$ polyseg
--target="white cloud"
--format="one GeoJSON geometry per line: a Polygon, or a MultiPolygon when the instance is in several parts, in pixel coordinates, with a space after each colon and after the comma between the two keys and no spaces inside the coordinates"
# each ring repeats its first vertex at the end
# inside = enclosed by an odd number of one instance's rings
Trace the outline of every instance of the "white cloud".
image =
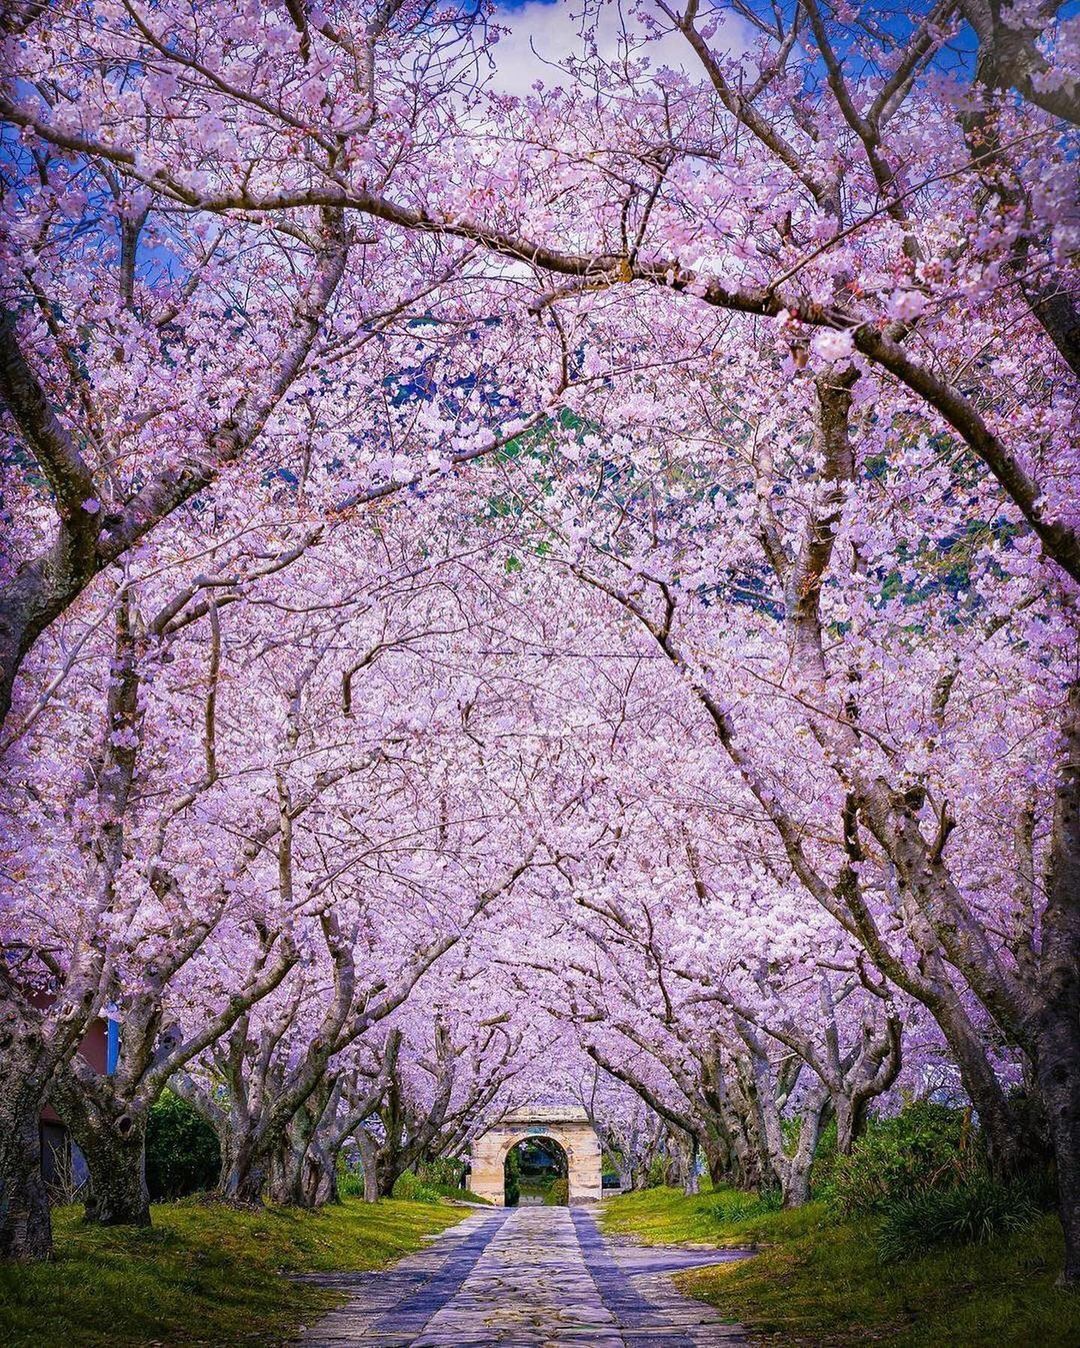
{"type": "MultiPolygon", "coordinates": [[[[640,30],[635,34],[633,15],[618,3],[606,3],[599,7],[599,19],[583,19],[584,0],[533,0],[519,8],[503,10],[495,18],[497,25],[511,29],[490,51],[496,67],[491,80],[492,89],[525,97],[539,79],[549,88],[566,84],[568,78],[556,65],[568,55],[584,56],[587,50],[582,31],[594,31],[597,53],[606,61],[616,61],[626,54],[626,36],[640,41],[640,30]]],[[[698,62],[682,35],[672,34],[635,48],[637,55],[647,55],[654,70],[664,66],[697,74],[698,62]]],[[[739,21],[726,21],[711,46],[732,51],[747,49],[739,21]]],[[[587,4],[590,16],[596,12],[595,2],[587,4]]]]}

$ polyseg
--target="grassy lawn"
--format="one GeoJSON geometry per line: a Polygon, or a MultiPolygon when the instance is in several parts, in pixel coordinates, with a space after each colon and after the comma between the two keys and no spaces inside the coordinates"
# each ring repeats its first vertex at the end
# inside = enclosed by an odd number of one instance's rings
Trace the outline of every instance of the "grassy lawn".
{"type": "Polygon", "coordinates": [[[904,1348],[1055,1348],[1080,1344],[1080,1295],[1063,1293],[1053,1286],[1062,1258],[1060,1224],[1048,1216],[1029,1232],[982,1246],[969,1246],[930,1254],[903,1264],[883,1265],[877,1257],[875,1223],[837,1221],[821,1203],[792,1212],[754,1212],[739,1218],[736,1209],[746,1199],[730,1190],[687,1197],[677,1191],[660,1189],[606,1201],[601,1220],[608,1231],[628,1234],[648,1243],[703,1242],[726,1246],[755,1245],[761,1251],[754,1259],[679,1275],[681,1289],[718,1307],[730,1318],[746,1325],[753,1343],[826,1347],[874,1342],[904,1348]]]}
{"type": "Polygon", "coordinates": [[[0,1267],[0,1343],[38,1348],[88,1348],[158,1344],[277,1344],[341,1300],[336,1293],[281,1277],[282,1272],[357,1271],[380,1267],[421,1246],[424,1237],[459,1221],[465,1213],[449,1206],[390,1200],[371,1205],[349,1199],[315,1214],[270,1208],[254,1213],[187,1202],[155,1206],[151,1230],[97,1230],[81,1226],[81,1209],[63,1209],[55,1214],[56,1259],[49,1265],[0,1267]]]}

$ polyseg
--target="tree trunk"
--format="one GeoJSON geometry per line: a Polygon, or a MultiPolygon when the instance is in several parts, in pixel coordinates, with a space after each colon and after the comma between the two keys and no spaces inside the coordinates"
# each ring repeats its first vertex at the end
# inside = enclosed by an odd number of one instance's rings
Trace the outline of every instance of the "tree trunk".
{"type": "Polygon", "coordinates": [[[364,1189],[363,1200],[368,1203],[374,1203],[378,1201],[379,1197],[378,1187],[376,1175],[374,1169],[369,1170],[365,1169],[364,1174],[364,1189]]]}
{"type": "Polygon", "coordinates": [[[321,1135],[317,1128],[305,1152],[301,1178],[304,1205],[310,1208],[340,1202],[337,1178],[337,1164],[340,1142],[327,1145],[326,1134],[321,1135]]]}
{"type": "Polygon", "coordinates": [[[683,1192],[688,1195],[695,1195],[699,1193],[698,1153],[698,1146],[696,1140],[684,1152],[683,1192]]]}
{"type": "Polygon", "coordinates": [[[810,1181],[813,1156],[813,1148],[804,1151],[800,1137],[800,1144],[795,1155],[787,1159],[785,1163],[778,1167],[780,1179],[782,1206],[785,1210],[801,1207],[808,1202],[810,1194],[810,1181]]]}
{"type": "Polygon", "coordinates": [[[834,1107],[837,1129],[837,1150],[839,1155],[849,1155],[854,1142],[854,1116],[848,1100],[845,1096],[839,1095],[835,1101],[834,1107]]]}
{"type": "Polygon", "coordinates": [[[1045,1027],[1040,1039],[1037,1070],[1040,1089],[1046,1110],[1054,1152],[1059,1200],[1059,1210],[1065,1237],[1065,1259],[1061,1281],[1065,1285],[1080,1286],[1080,1018],[1056,1019],[1045,1027]]]}
{"type": "Polygon", "coordinates": [[[57,1073],[50,1089],[50,1101],[61,1117],[85,1158],[90,1175],[89,1192],[85,1207],[85,1221],[99,1225],[150,1225],[149,1197],[145,1177],[145,1138],[148,1119],[148,1107],[128,1109],[110,1093],[97,1094],[69,1067],[57,1073]]]}
{"type": "Polygon", "coordinates": [[[219,1196],[226,1201],[247,1206],[258,1207],[262,1205],[263,1190],[266,1186],[268,1165],[265,1156],[257,1150],[250,1135],[238,1137],[234,1134],[221,1139],[222,1167],[217,1190],[219,1196]]]}
{"type": "Polygon", "coordinates": [[[17,1078],[9,1077],[0,1094],[0,1259],[26,1261],[48,1259],[52,1251],[51,1218],[47,1191],[41,1173],[40,1128],[39,1122],[41,1103],[35,1092],[18,1083],[17,1078]]]}
{"type": "Polygon", "coordinates": [[[706,1163],[713,1186],[718,1187],[733,1181],[730,1150],[725,1146],[720,1146],[713,1144],[706,1144],[704,1148],[706,1163]]]}
{"type": "Polygon", "coordinates": [[[73,1134],[87,1162],[90,1175],[90,1188],[85,1207],[85,1222],[105,1226],[124,1225],[147,1226],[151,1224],[148,1192],[145,1174],[145,1144],[146,1118],[123,1115],[115,1126],[104,1124],[86,1132],[81,1128],[73,1134]]]}
{"type": "Polygon", "coordinates": [[[271,1161],[266,1187],[268,1200],[274,1205],[283,1206],[303,1206],[302,1188],[303,1156],[296,1147],[286,1141],[271,1161]]]}
{"type": "Polygon", "coordinates": [[[1055,1156],[1061,1218],[1065,1236],[1065,1258],[1061,1283],[1074,1287],[1080,1284],[1080,681],[1070,687],[1063,726],[1065,749],[1057,786],[1046,878],[1047,904],[1042,917],[1042,944],[1037,1008],[1033,1028],[1037,1076],[1055,1156]]]}
{"type": "Polygon", "coordinates": [[[809,1200],[812,1165],[820,1136],[824,1116],[831,1102],[827,1090],[822,1086],[807,1092],[804,1100],[798,1139],[795,1152],[775,1167],[780,1171],[783,1208],[801,1207],[809,1200]]]}
{"type": "Polygon", "coordinates": [[[360,1150],[364,1179],[364,1200],[370,1202],[392,1197],[394,1186],[398,1178],[408,1167],[408,1159],[401,1148],[378,1142],[361,1127],[355,1135],[360,1150]]]}
{"type": "Polygon", "coordinates": [[[286,1142],[271,1166],[267,1190],[270,1201],[276,1205],[297,1207],[312,1210],[327,1203],[340,1201],[337,1186],[336,1157],[330,1157],[315,1138],[311,1138],[303,1149],[295,1143],[286,1142]]]}
{"type": "Polygon", "coordinates": [[[809,1201],[810,1185],[810,1164],[785,1166],[785,1172],[781,1179],[782,1208],[793,1209],[804,1205],[809,1201]]]}
{"type": "Polygon", "coordinates": [[[364,1182],[363,1200],[368,1203],[375,1203],[379,1197],[377,1172],[378,1166],[378,1145],[365,1130],[359,1129],[355,1137],[360,1151],[364,1182]]]}
{"type": "Polygon", "coordinates": [[[406,1167],[402,1164],[399,1156],[396,1151],[381,1151],[376,1164],[376,1173],[378,1194],[380,1198],[392,1198],[395,1183],[406,1167]]]}
{"type": "Polygon", "coordinates": [[[321,1149],[313,1148],[306,1157],[302,1182],[302,1202],[305,1207],[311,1209],[328,1204],[335,1204],[341,1202],[337,1180],[336,1159],[324,1154],[321,1149]]]}
{"type": "Polygon", "coordinates": [[[951,997],[946,1004],[934,999],[934,1005],[927,1004],[944,1035],[958,1066],[963,1087],[978,1115],[991,1169],[997,1177],[1006,1179],[1027,1169],[1038,1148],[1019,1112],[1011,1106],[1000,1080],[988,1058],[983,1043],[976,1037],[966,1014],[955,1015],[951,997]]]}
{"type": "Polygon", "coordinates": [[[849,1097],[841,1092],[837,1094],[833,1101],[833,1106],[837,1129],[837,1150],[840,1155],[849,1155],[855,1142],[864,1129],[866,1109],[865,1105],[860,1109],[853,1105],[849,1097]]]}

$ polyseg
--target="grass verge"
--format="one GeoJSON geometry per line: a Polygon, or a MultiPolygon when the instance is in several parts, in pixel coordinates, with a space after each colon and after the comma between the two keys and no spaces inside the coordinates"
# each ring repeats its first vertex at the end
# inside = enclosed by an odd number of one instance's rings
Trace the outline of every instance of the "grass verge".
{"type": "Polygon", "coordinates": [[[877,1255],[877,1223],[842,1221],[819,1202],[791,1212],[767,1212],[754,1205],[742,1216],[739,1209],[753,1201],[730,1190],[688,1197],[675,1190],[660,1189],[610,1199],[601,1211],[604,1228],[651,1243],[705,1242],[724,1246],[755,1245],[760,1251],[753,1259],[685,1273],[676,1280],[684,1292],[717,1306],[727,1317],[746,1325],[752,1343],[833,1348],[872,1342],[902,1348],[1028,1348],[1063,1348],[1080,1343],[1080,1296],[1054,1287],[1063,1255],[1060,1223],[1047,1216],[1025,1233],[979,1245],[936,1251],[900,1264],[882,1264],[877,1255]]]}
{"type": "Polygon", "coordinates": [[[41,1348],[118,1348],[130,1345],[278,1345],[341,1300],[339,1295],[309,1283],[293,1282],[282,1273],[361,1271],[383,1266],[422,1245],[423,1238],[461,1220],[461,1209],[393,1200],[367,1205],[353,1198],[342,1203],[313,1213],[276,1208],[248,1212],[190,1201],[154,1206],[151,1229],[96,1229],[82,1225],[80,1208],[62,1209],[54,1213],[55,1259],[47,1265],[0,1266],[0,1344],[41,1348]]]}

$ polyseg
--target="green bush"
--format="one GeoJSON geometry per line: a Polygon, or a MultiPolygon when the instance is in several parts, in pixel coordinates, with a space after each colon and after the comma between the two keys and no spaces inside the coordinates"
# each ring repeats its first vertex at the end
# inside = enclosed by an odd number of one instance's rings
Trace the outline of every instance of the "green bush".
{"type": "Polygon", "coordinates": [[[167,1089],[150,1109],[146,1141],[146,1177],[151,1200],[171,1200],[214,1187],[218,1181],[221,1164],[220,1147],[214,1130],[191,1106],[167,1089]]]}
{"type": "Polygon", "coordinates": [[[833,1200],[846,1216],[889,1211],[896,1204],[931,1190],[956,1188],[974,1179],[984,1167],[980,1149],[967,1112],[923,1101],[909,1105],[896,1116],[874,1121],[849,1155],[837,1158],[832,1185],[833,1200]]]}
{"type": "Polygon", "coordinates": [[[419,1168],[419,1173],[424,1182],[436,1187],[455,1191],[463,1189],[465,1168],[463,1161],[451,1158],[441,1157],[423,1164],[419,1168]]]}
{"type": "Polygon", "coordinates": [[[898,1201],[887,1210],[879,1234],[878,1250],[885,1263],[915,1258],[935,1248],[946,1245],[983,1244],[1000,1235],[1012,1234],[1030,1227],[1040,1216],[1040,1206],[1028,1188],[1019,1184],[1003,1185],[982,1176],[954,1188],[928,1190],[898,1201]]]}
{"type": "Polygon", "coordinates": [[[568,1178],[560,1176],[554,1179],[548,1187],[544,1196],[544,1204],[550,1206],[567,1206],[569,1201],[568,1188],[568,1178]]]}
{"type": "Polygon", "coordinates": [[[514,1147],[510,1151],[505,1162],[504,1173],[504,1201],[506,1206],[513,1206],[517,1204],[520,1198],[520,1156],[518,1148],[514,1147]]]}
{"type": "Polygon", "coordinates": [[[437,1188],[424,1182],[422,1178],[410,1171],[406,1171],[398,1177],[393,1190],[393,1197],[402,1200],[426,1203],[437,1204],[442,1201],[442,1197],[437,1188]]]}
{"type": "Polygon", "coordinates": [[[670,1162],[668,1157],[664,1155],[657,1155],[652,1158],[642,1188],[649,1189],[665,1187],[668,1183],[670,1162]]]}
{"type": "Polygon", "coordinates": [[[352,1163],[342,1156],[338,1156],[337,1175],[338,1192],[340,1197],[363,1197],[364,1191],[364,1178],[362,1169],[358,1163],[352,1163]]]}

